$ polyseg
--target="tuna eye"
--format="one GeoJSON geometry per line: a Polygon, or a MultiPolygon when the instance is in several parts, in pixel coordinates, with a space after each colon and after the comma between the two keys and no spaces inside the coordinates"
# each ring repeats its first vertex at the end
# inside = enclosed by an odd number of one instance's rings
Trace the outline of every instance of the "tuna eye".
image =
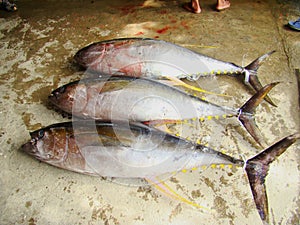
{"type": "Polygon", "coordinates": [[[64,93],[65,91],[65,86],[63,86],[59,88],[58,91],[60,93],[64,93]]]}
{"type": "Polygon", "coordinates": [[[44,136],[44,130],[40,130],[38,133],[38,139],[42,139],[44,136]]]}

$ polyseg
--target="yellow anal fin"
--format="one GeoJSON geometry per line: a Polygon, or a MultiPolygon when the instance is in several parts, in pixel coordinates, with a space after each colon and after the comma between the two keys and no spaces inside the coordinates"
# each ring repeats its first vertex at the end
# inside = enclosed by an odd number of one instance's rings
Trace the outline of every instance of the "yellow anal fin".
{"type": "Polygon", "coordinates": [[[201,206],[196,203],[189,200],[181,196],[175,191],[165,183],[161,180],[157,178],[154,181],[149,178],[146,179],[146,180],[149,184],[153,185],[156,189],[160,191],[166,195],[170,197],[178,200],[194,207],[199,208],[205,210],[209,210],[208,208],[201,206]],[[159,182],[154,182],[157,180],[159,182]]]}
{"type": "Polygon", "coordinates": [[[181,86],[191,90],[207,94],[215,95],[225,97],[232,97],[224,94],[220,94],[212,92],[202,89],[198,87],[193,86],[186,83],[177,78],[173,77],[167,77],[169,76],[165,77],[170,81],[159,81],[162,83],[169,84],[173,86],[181,86]]]}

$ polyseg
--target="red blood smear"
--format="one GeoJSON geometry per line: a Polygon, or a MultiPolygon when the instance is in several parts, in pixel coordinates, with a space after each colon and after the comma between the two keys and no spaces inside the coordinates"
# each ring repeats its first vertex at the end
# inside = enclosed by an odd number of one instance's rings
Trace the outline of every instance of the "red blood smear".
{"type": "Polygon", "coordinates": [[[169,28],[170,30],[170,27],[168,26],[165,27],[156,31],[157,33],[161,34],[165,33],[169,28]]]}
{"type": "Polygon", "coordinates": [[[127,15],[135,12],[138,7],[138,5],[126,5],[118,8],[122,11],[123,16],[124,15],[127,15]]]}
{"type": "Polygon", "coordinates": [[[141,32],[139,32],[134,35],[143,35],[144,33],[140,31],[141,32]]]}
{"type": "Polygon", "coordinates": [[[169,18],[171,23],[176,23],[177,21],[175,17],[173,16],[172,16],[167,17],[169,18]]]}
{"type": "Polygon", "coordinates": [[[189,29],[190,28],[187,24],[187,22],[183,21],[182,20],[181,24],[185,29],[189,29]]]}

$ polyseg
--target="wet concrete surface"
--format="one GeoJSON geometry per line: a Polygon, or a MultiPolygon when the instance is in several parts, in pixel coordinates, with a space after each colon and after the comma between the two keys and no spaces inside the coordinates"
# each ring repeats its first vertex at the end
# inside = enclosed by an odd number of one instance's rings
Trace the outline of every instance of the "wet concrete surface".
{"type": "MultiPolygon", "coordinates": [[[[201,1],[202,13],[198,15],[187,12],[182,8],[183,1],[102,1],[33,1],[26,0],[18,2],[18,11],[14,13],[0,12],[0,73],[1,77],[0,112],[1,135],[0,164],[1,168],[0,179],[0,224],[262,224],[253,202],[248,182],[241,167],[219,167],[176,174],[165,182],[186,198],[209,209],[201,210],[165,196],[151,186],[135,187],[108,182],[99,178],[86,176],[55,168],[32,158],[19,151],[21,145],[30,139],[28,132],[57,122],[68,121],[50,107],[46,99],[50,91],[61,85],[80,78],[81,74],[72,62],[72,56],[81,48],[93,42],[122,37],[145,37],[156,38],[172,42],[221,60],[233,62],[239,65],[246,65],[256,58],[272,50],[277,50],[260,68],[258,75],[264,84],[276,81],[282,81],[270,94],[279,107],[275,108],[264,102],[255,113],[257,122],[269,145],[285,136],[299,131],[299,109],[297,80],[295,71],[300,65],[300,33],[292,30],[285,26],[289,20],[296,20],[300,15],[300,7],[298,1],[251,1],[239,0],[231,1],[231,9],[220,12],[214,11],[214,1],[201,1]]],[[[299,146],[299,142],[272,164],[266,183],[269,199],[270,224],[299,224],[299,146]]],[[[237,124],[232,127],[226,126],[226,133],[215,143],[211,143],[212,147],[225,149],[239,159],[241,154],[248,158],[261,150],[244,131],[236,131],[237,124]]],[[[227,104],[237,108],[253,94],[238,81],[233,78],[220,78],[217,84],[235,99],[227,104]]]]}

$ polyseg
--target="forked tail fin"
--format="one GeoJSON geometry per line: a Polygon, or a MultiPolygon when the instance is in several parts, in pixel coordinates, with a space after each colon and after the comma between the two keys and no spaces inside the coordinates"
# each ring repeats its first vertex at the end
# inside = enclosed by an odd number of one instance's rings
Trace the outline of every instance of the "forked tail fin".
{"type": "Polygon", "coordinates": [[[246,162],[246,171],[252,192],[253,197],[258,211],[261,218],[265,223],[269,223],[268,208],[268,203],[266,190],[265,185],[265,177],[267,176],[269,168],[269,164],[273,162],[276,158],[286,151],[287,148],[291,145],[298,139],[300,139],[300,133],[296,133],[285,138],[279,141],[265,150],[254,157],[250,159],[246,162]]]}
{"type": "Polygon", "coordinates": [[[272,83],[267,85],[260,90],[247,101],[240,109],[240,113],[238,117],[240,121],[249,133],[256,141],[259,144],[263,147],[267,146],[262,135],[255,122],[253,115],[257,106],[262,102],[265,97],[273,87],[277,85],[279,82],[275,83],[272,83]]]}
{"type": "MultiPolygon", "coordinates": [[[[246,72],[245,76],[246,76],[245,80],[250,83],[250,84],[254,89],[254,90],[258,91],[263,87],[260,82],[257,76],[257,71],[260,66],[264,61],[267,58],[276,51],[272,51],[268,53],[267,53],[264,55],[254,60],[254,61],[244,68],[246,72]],[[247,77],[248,76],[250,77],[247,77]]],[[[271,104],[271,105],[276,106],[276,105],[267,94],[265,97],[265,100],[271,104]]]]}

